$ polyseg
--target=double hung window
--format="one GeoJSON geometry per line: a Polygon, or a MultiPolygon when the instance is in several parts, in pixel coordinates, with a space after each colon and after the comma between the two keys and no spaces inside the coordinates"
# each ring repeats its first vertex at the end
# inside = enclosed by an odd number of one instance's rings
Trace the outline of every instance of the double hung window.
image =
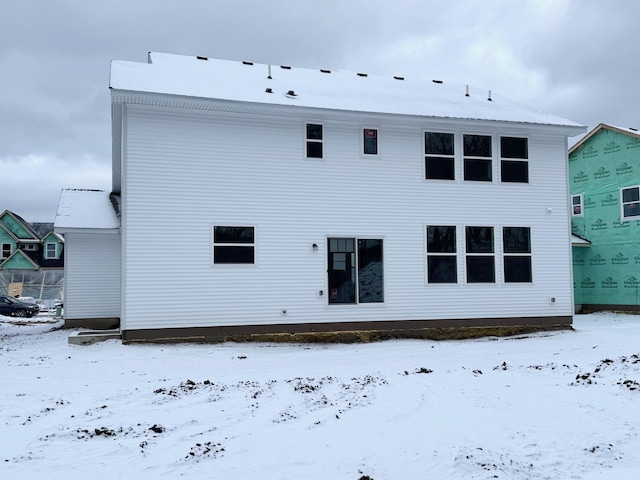
{"type": "Polygon", "coordinates": [[[528,142],[527,138],[511,137],[500,137],[500,144],[501,170],[501,182],[528,183],[529,179],[528,150],[528,142]]]}
{"type": "Polygon", "coordinates": [[[457,283],[456,226],[427,226],[427,283],[457,283]]]}
{"type": "Polygon", "coordinates": [[[248,226],[213,226],[213,252],[214,264],[255,264],[255,248],[254,227],[248,226]]]}
{"type": "Polygon", "coordinates": [[[1,256],[0,258],[4,258],[2,259],[8,258],[11,254],[11,244],[9,243],[2,243],[1,250],[1,256]]]}
{"type": "Polygon", "coordinates": [[[576,217],[581,216],[583,216],[584,212],[583,211],[583,195],[581,194],[575,194],[577,195],[572,195],[571,200],[572,216],[576,217]]]}
{"type": "Polygon", "coordinates": [[[503,227],[503,243],[504,279],[505,283],[532,283],[531,243],[530,234],[530,227],[503,227]]]}
{"type": "Polygon", "coordinates": [[[445,133],[425,132],[425,173],[426,179],[455,180],[454,133],[445,133]]]}
{"type": "Polygon", "coordinates": [[[57,258],[57,244],[55,243],[46,243],[45,246],[45,259],[53,259],[57,258]]]}
{"type": "Polygon", "coordinates": [[[463,135],[464,181],[481,181],[492,182],[492,140],[491,136],[481,135],[463,135]]]}
{"type": "Polygon", "coordinates": [[[493,227],[483,226],[468,226],[465,230],[466,260],[467,283],[495,283],[495,260],[494,237],[494,231],[493,227]]]}
{"type": "Polygon", "coordinates": [[[640,219],[640,186],[621,188],[621,213],[622,221],[634,219],[640,219]]]}
{"type": "Polygon", "coordinates": [[[319,124],[306,124],[306,158],[323,158],[323,125],[319,124]]]}

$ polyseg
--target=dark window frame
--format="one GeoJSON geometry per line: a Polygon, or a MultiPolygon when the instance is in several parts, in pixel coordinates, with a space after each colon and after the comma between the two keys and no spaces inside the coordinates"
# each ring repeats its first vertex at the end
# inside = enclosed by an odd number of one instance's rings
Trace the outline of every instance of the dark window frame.
{"type": "Polygon", "coordinates": [[[483,283],[496,284],[496,265],[495,228],[492,226],[465,226],[465,251],[466,283],[469,284],[483,283]],[[481,238],[482,243],[477,243],[478,249],[474,244],[474,240],[469,233],[478,232],[476,236],[482,233],[479,229],[487,229],[490,233],[490,240],[488,243],[485,239],[481,238]],[[483,268],[491,266],[489,274],[477,271],[477,268],[483,268]]]}
{"type": "Polygon", "coordinates": [[[502,226],[503,244],[503,263],[504,283],[533,283],[532,247],[531,236],[531,228],[519,226],[502,226]],[[511,240],[515,238],[515,231],[527,232],[525,236],[526,240],[524,245],[518,245],[511,240]],[[527,271],[523,272],[522,269],[525,265],[527,271]]]}
{"type": "Polygon", "coordinates": [[[305,125],[305,154],[306,158],[319,159],[324,159],[324,125],[321,123],[306,122],[305,125]],[[315,135],[312,131],[313,127],[319,127],[319,136],[315,135]]]}
{"type": "Polygon", "coordinates": [[[369,157],[375,157],[379,156],[379,129],[371,127],[362,127],[362,155],[369,157]],[[368,151],[372,146],[374,151],[368,151]],[[371,136],[371,132],[375,132],[375,135],[371,136]]]}

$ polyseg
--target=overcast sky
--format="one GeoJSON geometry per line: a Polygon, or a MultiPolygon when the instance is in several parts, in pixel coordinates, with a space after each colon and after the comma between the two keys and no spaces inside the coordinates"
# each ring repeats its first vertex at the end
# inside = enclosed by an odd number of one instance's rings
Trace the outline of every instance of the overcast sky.
{"type": "Polygon", "coordinates": [[[31,222],[53,222],[61,188],[111,189],[109,62],[113,59],[145,62],[149,51],[172,53],[304,67],[355,70],[372,74],[409,76],[466,83],[545,110],[592,128],[602,122],[623,127],[640,127],[638,83],[640,64],[636,43],[640,6],[637,0],[194,0],[0,0],[0,212],[7,208],[31,222]]]}

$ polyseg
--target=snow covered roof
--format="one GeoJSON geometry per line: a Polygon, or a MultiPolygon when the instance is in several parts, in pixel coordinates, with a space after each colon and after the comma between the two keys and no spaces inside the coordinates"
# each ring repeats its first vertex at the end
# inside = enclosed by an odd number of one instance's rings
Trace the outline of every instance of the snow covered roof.
{"type": "Polygon", "coordinates": [[[65,233],[69,230],[91,230],[95,229],[106,230],[116,230],[120,227],[119,206],[117,197],[105,191],[97,190],[71,189],[64,189],[61,193],[54,225],[57,232],[65,233]]]}
{"type": "Polygon", "coordinates": [[[373,76],[351,71],[312,70],[283,66],[278,66],[159,53],[149,53],[149,62],[111,61],[110,88],[117,90],[182,96],[273,105],[294,106],[361,112],[410,115],[444,118],[504,121],[576,128],[576,135],[585,129],[577,123],[518,103],[497,95],[491,95],[490,91],[467,87],[460,84],[415,78],[373,76]]]}

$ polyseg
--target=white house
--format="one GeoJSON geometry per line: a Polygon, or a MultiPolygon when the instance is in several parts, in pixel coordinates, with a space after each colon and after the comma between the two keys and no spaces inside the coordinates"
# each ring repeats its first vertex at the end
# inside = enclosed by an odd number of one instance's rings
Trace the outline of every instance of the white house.
{"type": "Polygon", "coordinates": [[[78,222],[56,229],[67,233],[67,315],[91,316],[101,292],[79,288],[75,299],[71,282],[76,268],[88,273],[87,266],[72,261],[102,236],[110,263],[95,265],[93,276],[120,274],[107,288],[111,299],[117,282],[120,306],[106,315],[119,317],[123,341],[177,338],[220,340],[234,335],[359,330],[417,330],[432,327],[568,327],[572,323],[573,301],[567,174],[567,138],[585,132],[584,126],[464,85],[402,77],[376,77],[356,72],[316,70],[150,53],[148,63],[113,61],[111,67],[113,159],[113,192],[103,192],[103,198],[120,198],[119,217],[106,209],[99,215],[112,219],[104,225],[83,225],[83,214],[73,215],[74,202],[82,203],[81,196],[61,203],[78,222]]]}

